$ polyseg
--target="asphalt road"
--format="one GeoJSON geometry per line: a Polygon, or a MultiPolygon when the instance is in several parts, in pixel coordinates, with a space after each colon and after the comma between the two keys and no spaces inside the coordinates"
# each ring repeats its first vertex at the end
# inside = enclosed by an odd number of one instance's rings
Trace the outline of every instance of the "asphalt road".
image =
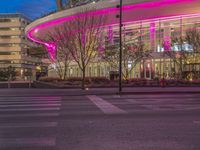
{"type": "Polygon", "coordinates": [[[51,96],[40,96],[40,89],[37,94],[35,90],[34,95],[18,96],[12,96],[8,94],[0,97],[0,150],[200,150],[200,94],[169,94],[121,95],[88,95],[70,96],[51,94],[51,96]]]}

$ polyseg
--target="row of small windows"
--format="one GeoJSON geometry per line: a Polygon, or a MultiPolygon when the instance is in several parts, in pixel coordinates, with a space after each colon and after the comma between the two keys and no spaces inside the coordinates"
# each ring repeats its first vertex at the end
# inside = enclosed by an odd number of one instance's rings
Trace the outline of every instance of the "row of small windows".
{"type": "Polygon", "coordinates": [[[20,63],[20,60],[11,60],[13,61],[7,60],[0,60],[0,64],[13,64],[20,63]]]}
{"type": "Polygon", "coordinates": [[[25,48],[27,48],[27,43],[0,43],[0,47],[10,47],[19,46],[25,48]]]}
{"type": "Polygon", "coordinates": [[[23,35],[15,35],[11,36],[5,35],[0,35],[0,39],[17,39],[15,38],[28,39],[23,35]]]}
{"type": "MultiPolygon", "coordinates": [[[[0,34],[0,38],[3,39],[8,39],[17,38],[21,38],[21,36],[11,36],[3,35],[1,36],[0,34]]],[[[22,38],[23,38],[23,37],[22,36],[22,38]]]]}
{"type": "Polygon", "coordinates": [[[19,55],[21,53],[19,52],[1,52],[0,50],[0,55],[19,55]]]}
{"type": "Polygon", "coordinates": [[[13,18],[15,19],[7,18],[0,18],[0,23],[5,22],[14,22],[19,21],[23,23],[24,24],[28,24],[28,21],[25,20],[21,18],[13,18]]]}
{"type": "Polygon", "coordinates": [[[34,65],[36,64],[31,62],[20,60],[0,60],[0,64],[25,64],[34,65]]]}
{"type": "Polygon", "coordinates": [[[12,22],[12,20],[11,19],[3,18],[1,20],[0,18],[0,22],[12,22]]]}
{"type": "Polygon", "coordinates": [[[0,31],[24,31],[26,29],[21,27],[16,28],[12,27],[13,28],[4,27],[0,27],[0,31]]]}

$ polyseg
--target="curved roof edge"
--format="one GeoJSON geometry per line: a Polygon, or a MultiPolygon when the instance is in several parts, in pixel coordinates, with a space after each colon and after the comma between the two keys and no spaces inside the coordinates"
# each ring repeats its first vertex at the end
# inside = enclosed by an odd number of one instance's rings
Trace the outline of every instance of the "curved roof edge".
{"type": "MultiPolygon", "coordinates": [[[[100,10],[105,8],[109,8],[117,6],[118,3],[119,5],[119,1],[117,0],[109,0],[107,1],[101,1],[94,3],[92,3],[76,7],[68,9],[54,13],[42,18],[38,19],[34,21],[26,27],[25,32],[26,33],[31,29],[41,24],[51,21],[61,18],[62,18],[76,14],[77,14],[84,10],[85,9],[96,10],[100,10]]],[[[134,2],[131,0],[124,0],[123,3],[123,5],[133,4],[144,3],[142,2],[147,2],[160,1],[158,0],[135,0],[134,2]]]]}

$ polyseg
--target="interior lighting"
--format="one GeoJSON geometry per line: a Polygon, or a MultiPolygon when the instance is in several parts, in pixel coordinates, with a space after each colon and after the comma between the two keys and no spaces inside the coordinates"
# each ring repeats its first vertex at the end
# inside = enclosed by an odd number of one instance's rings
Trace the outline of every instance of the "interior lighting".
{"type": "MultiPolygon", "coordinates": [[[[30,29],[27,33],[28,38],[34,41],[35,42],[45,45],[45,46],[50,54],[51,52],[50,57],[55,59],[56,49],[56,45],[54,44],[50,44],[43,41],[42,41],[36,37],[35,36],[34,34],[38,32],[40,29],[44,28],[68,21],[72,20],[76,15],[71,15],[73,16],[69,16],[62,18],[58,18],[58,19],[47,22],[46,22],[35,27],[30,29]]],[[[196,0],[159,0],[159,1],[140,3],[142,4],[138,4],[126,5],[122,7],[123,11],[129,10],[131,9],[148,8],[148,9],[152,7],[152,8],[155,7],[166,6],[177,3],[188,4],[198,1],[196,0]]],[[[91,12],[91,15],[97,15],[106,14],[119,11],[118,10],[118,8],[104,8],[106,9],[97,10],[93,12],[91,12]]],[[[153,16],[155,17],[150,20],[155,19],[160,20],[162,21],[167,20],[167,21],[176,19],[173,17],[175,16],[179,16],[181,15],[179,14],[173,14],[173,16],[153,16]]],[[[193,14],[185,15],[183,14],[180,16],[184,17],[190,17],[194,16],[195,17],[199,17],[199,14],[193,14]]],[[[165,45],[167,46],[167,49],[170,49],[170,41],[166,41],[165,45]]],[[[145,20],[143,18],[143,21],[147,21],[149,19],[145,20]]],[[[112,24],[109,25],[117,25],[112,23],[112,24]]],[[[94,0],[92,3],[96,3],[94,0]]],[[[131,23],[132,23],[135,21],[133,20],[131,23]]],[[[126,22],[126,23],[130,23],[130,22],[126,22]]],[[[84,15],[83,13],[82,15],[84,15]]],[[[153,31],[153,28],[152,29],[153,31]]]]}

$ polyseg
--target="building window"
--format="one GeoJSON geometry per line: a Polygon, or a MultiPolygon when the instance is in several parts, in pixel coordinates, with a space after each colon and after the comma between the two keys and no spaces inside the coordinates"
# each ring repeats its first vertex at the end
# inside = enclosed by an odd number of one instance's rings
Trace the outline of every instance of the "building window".
{"type": "Polygon", "coordinates": [[[4,19],[0,19],[0,22],[11,22],[11,19],[3,18],[4,19]]]}

